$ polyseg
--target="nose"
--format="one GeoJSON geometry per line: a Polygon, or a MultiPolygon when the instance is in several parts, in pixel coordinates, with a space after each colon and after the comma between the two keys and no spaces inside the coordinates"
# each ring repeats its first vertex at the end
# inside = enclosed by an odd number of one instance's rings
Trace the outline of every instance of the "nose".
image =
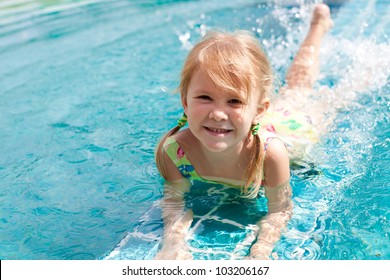
{"type": "Polygon", "coordinates": [[[220,121],[227,120],[228,118],[227,112],[221,108],[214,108],[214,109],[210,111],[209,116],[210,119],[215,119],[213,120],[220,121]]]}

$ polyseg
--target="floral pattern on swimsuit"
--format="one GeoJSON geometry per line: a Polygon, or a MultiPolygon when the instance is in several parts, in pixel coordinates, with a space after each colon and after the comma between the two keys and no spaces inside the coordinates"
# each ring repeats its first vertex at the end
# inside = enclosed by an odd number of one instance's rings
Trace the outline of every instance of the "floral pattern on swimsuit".
{"type": "MultiPolygon", "coordinates": [[[[219,183],[213,181],[207,180],[201,177],[196,171],[194,167],[191,163],[186,156],[184,151],[182,147],[180,147],[173,136],[169,136],[166,140],[164,144],[164,148],[172,162],[175,164],[182,176],[193,182],[194,180],[211,183],[219,183]]],[[[273,135],[267,135],[269,136],[262,140],[264,141],[264,150],[265,152],[269,143],[272,139],[277,138],[273,135]]]]}
{"type": "Polygon", "coordinates": [[[186,156],[184,150],[178,144],[173,136],[167,138],[164,144],[164,148],[170,158],[175,165],[183,176],[191,181],[196,180],[205,181],[207,181],[200,177],[191,163],[186,156]]]}
{"type": "Polygon", "coordinates": [[[315,143],[319,140],[318,133],[313,124],[313,122],[310,116],[298,113],[290,110],[283,107],[279,107],[272,111],[268,111],[263,118],[262,122],[264,123],[263,127],[266,131],[274,134],[278,137],[287,145],[291,145],[292,142],[296,143],[297,140],[303,142],[301,143],[308,142],[315,143]]]}

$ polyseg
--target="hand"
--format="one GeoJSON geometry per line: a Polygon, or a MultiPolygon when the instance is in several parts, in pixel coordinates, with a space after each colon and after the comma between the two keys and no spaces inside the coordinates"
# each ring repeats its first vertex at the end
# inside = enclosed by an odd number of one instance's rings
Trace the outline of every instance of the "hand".
{"type": "Polygon", "coordinates": [[[268,260],[270,259],[270,255],[273,249],[271,245],[265,242],[259,241],[252,246],[250,253],[245,259],[248,260],[268,260]]]}
{"type": "Polygon", "coordinates": [[[189,229],[193,220],[193,215],[192,210],[188,210],[183,216],[168,225],[165,225],[165,229],[162,249],[158,252],[154,259],[157,260],[192,260],[193,257],[190,251],[186,242],[186,236],[189,229]]]}
{"type": "Polygon", "coordinates": [[[154,259],[157,260],[193,260],[193,257],[189,250],[187,245],[185,245],[180,247],[176,246],[175,247],[163,246],[163,247],[157,254],[154,259]]]}

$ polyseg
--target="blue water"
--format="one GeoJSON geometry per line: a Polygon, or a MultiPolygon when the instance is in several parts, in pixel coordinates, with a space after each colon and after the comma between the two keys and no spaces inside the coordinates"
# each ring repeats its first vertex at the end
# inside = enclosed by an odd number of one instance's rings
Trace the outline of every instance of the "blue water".
{"type": "MultiPolygon", "coordinates": [[[[164,186],[153,161],[154,148],[161,135],[174,125],[181,113],[179,96],[171,93],[178,84],[178,75],[187,52],[206,30],[214,28],[235,29],[239,28],[253,31],[267,50],[277,75],[281,79],[307,28],[313,1],[49,1],[27,0],[16,3],[10,0],[0,2],[0,259],[149,259],[153,257],[161,240],[162,226],[161,213],[158,204],[164,186]]],[[[317,88],[330,87],[329,101],[346,103],[328,132],[312,152],[311,158],[292,165],[293,216],[275,249],[271,258],[289,259],[390,259],[389,236],[390,221],[389,162],[390,22],[390,5],[387,0],[355,1],[330,1],[335,26],[324,42],[321,54],[322,69],[317,88]]],[[[190,245],[197,259],[241,258],[249,248],[237,246],[249,229],[242,225],[264,214],[264,201],[250,202],[248,207],[222,188],[212,189],[214,202],[206,195],[189,197],[189,203],[197,206],[190,245]],[[240,221],[228,209],[232,206],[242,210],[248,220],[240,221]],[[205,219],[211,205],[221,205],[212,215],[205,219]]]]}

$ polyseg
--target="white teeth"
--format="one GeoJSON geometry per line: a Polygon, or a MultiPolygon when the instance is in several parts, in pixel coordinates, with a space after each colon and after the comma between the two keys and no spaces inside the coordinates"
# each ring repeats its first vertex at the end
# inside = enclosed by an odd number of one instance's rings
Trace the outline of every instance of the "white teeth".
{"type": "Polygon", "coordinates": [[[230,130],[223,129],[211,128],[207,128],[210,130],[214,132],[221,133],[225,133],[229,131],[230,130]]]}

